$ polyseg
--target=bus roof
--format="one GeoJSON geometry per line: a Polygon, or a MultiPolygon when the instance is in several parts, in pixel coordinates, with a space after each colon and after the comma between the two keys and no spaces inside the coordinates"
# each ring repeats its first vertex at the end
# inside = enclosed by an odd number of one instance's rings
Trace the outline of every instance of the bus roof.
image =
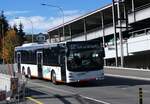
{"type": "MultiPolygon", "coordinates": [[[[56,46],[64,47],[68,42],[68,44],[71,43],[78,43],[87,42],[85,43],[90,42],[91,42],[93,41],[67,41],[69,42],[65,41],[67,42],[52,43],[30,43],[24,44],[21,46],[15,47],[15,51],[19,51],[24,50],[28,51],[31,50],[43,49],[43,48],[47,49],[45,48],[58,47],[56,46]]],[[[95,42],[94,40],[93,43],[94,42],[95,42]]]]}
{"type": "Polygon", "coordinates": [[[24,44],[21,46],[15,47],[15,51],[23,50],[27,50],[25,51],[30,50],[34,50],[46,48],[57,47],[59,44],[61,46],[62,43],[40,43],[42,44],[36,43],[26,43],[28,44],[24,44]]]}

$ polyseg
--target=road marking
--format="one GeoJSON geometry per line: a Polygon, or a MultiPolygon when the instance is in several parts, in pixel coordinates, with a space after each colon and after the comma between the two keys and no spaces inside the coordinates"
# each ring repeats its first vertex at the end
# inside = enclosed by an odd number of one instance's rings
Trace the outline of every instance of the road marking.
{"type": "Polygon", "coordinates": [[[150,78],[146,78],[133,76],[126,76],[122,75],[110,74],[104,74],[107,76],[117,77],[122,78],[127,78],[131,79],[140,80],[150,81],[150,78]]]}
{"type": "Polygon", "coordinates": [[[105,102],[101,100],[99,100],[92,98],[86,96],[80,95],[82,97],[86,99],[87,99],[98,102],[99,103],[107,104],[111,104],[112,103],[105,102]]]}
{"type": "Polygon", "coordinates": [[[36,103],[37,104],[45,104],[31,97],[25,97],[28,99],[36,103]]]}
{"type": "MultiPolygon", "coordinates": [[[[72,94],[77,94],[69,91],[67,91],[60,89],[56,88],[44,85],[42,85],[38,83],[29,82],[29,83],[40,86],[46,88],[58,91],[65,93],[72,94]]],[[[80,95],[81,97],[87,99],[100,103],[106,104],[110,104],[110,103],[102,101],[103,100],[99,100],[92,98],[82,95],[80,95]]]]}

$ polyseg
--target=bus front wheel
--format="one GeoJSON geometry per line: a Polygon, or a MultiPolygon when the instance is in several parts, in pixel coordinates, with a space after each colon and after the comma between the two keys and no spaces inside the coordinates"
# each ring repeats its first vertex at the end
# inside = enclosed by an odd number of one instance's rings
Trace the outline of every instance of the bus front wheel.
{"type": "Polygon", "coordinates": [[[56,75],[54,71],[53,70],[51,79],[53,84],[57,84],[56,77],[56,75]]]}

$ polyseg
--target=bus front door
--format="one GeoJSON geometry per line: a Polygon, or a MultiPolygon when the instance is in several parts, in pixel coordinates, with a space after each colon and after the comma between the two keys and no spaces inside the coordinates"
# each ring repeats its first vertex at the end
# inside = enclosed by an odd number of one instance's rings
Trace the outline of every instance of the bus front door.
{"type": "Polygon", "coordinates": [[[38,51],[37,54],[37,64],[38,74],[38,78],[43,78],[42,68],[43,64],[43,55],[42,51],[38,51]]]}

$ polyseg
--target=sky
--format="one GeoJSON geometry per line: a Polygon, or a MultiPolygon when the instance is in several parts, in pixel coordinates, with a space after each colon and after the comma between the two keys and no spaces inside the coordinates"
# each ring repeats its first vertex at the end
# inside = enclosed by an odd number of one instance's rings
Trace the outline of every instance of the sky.
{"type": "Polygon", "coordinates": [[[60,9],[58,8],[56,8],[59,7],[62,8],[64,15],[64,21],[66,22],[73,19],[78,17],[95,10],[104,6],[110,3],[111,3],[112,0],[0,0],[0,11],[3,10],[5,14],[6,18],[11,26],[15,25],[14,24],[18,25],[21,22],[24,26],[24,31],[30,34],[31,32],[32,34],[32,28],[34,33],[35,34],[42,33],[46,33],[48,30],[49,29],[63,23],[63,15],[60,9]],[[45,6],[41,5],[43,3],[47,4],[49,5],[53,5],[51,6],[45,6]],[[52,7],[52,6],[56,6],[58,6],[56,7],[52,7]]]}

